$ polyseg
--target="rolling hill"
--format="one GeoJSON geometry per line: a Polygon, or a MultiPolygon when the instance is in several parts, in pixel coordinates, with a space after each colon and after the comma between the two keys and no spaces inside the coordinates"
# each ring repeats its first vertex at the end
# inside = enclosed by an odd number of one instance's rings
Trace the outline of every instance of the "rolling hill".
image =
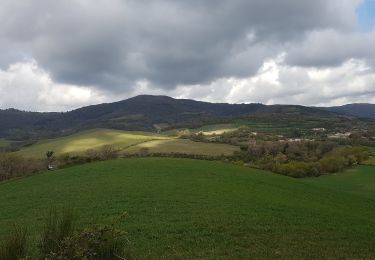
{"type": "Polygon", "coordinates": [[[294,179],[262,171],[219,162],[199,161],[183,159],[154,159],[149,158],[108,161],[83,165],[0,183],[0,238],[9,233],[14,222],[27,227],[29,235],[37,240],[37,234],[43,227],[43,220],[51,206],[60,208],[69,205],[75,209],[79,218],[79,226],[84,227],[91,224],[102,223],[110,223],[122,213],[127,211],[128,217],[121,225],[128,233],[133,254],[137,259],[274,259],[375,259],[375,253],[375,182],[374,167],[361,166],[337,175],[311,179],[294,179]]]}
{"type": "Polygon", "coordinates": [[[375,104],[362,104],[356,103],[358,104],[350,104],[342,106],[329,107],[325,108],[321,108],[321,109],[332,112],[344,114],[353,116],[361,118],[368,118],[375,119],[375,104]]]}
{"type": "Polygon", "coordinates": [[[12,109],[4,110],[0,110],[0,137],[10,136],[14,139],[49,137],[57,136],[84,130],[95,128],[106,128],[135,131],[156,131],[155,125],[158,129],[185,127],[199,127],[205,124],[220,123],[226,123],[231,120],[252,115],[260,117],[279,118],[280,116],[292,118],[307,116],[334,118],[341,117],[337,114],[323,109],[292,105],[276,105],[268,106],[260,104],[237,104],[215,103],[204,102],[184,99],[174,99],[170,97],[142,95],[118,102],[89,106],[63,113],[47,113],[25,112],[12,109]]]}

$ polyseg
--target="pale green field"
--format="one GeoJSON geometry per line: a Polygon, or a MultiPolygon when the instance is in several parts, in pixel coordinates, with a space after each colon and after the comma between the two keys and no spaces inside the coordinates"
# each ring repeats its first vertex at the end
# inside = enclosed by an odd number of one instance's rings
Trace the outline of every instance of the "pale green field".
{"type": "Polygon", "coordinates": [[[0,139],[0,147],[4,147],[8,146],[11,142],[11,141],[1,138],[0,139]]]}
{"type": "Polygon", "coordinates": [[[236,131],[239,128],[233,124],[215,124],[213,125],[208,125],[198,128],[191,129],[183,128],[170,130],[163,132],[164,134],[171,135],[178,135],[179,132],[188,131],[192,133],[197,133],[201,132],[206,135],[218,134],[222,134],[226,132],[236,131]]]}
{"type": "Polygon", "coordinates": [[[230,145],[222,144],[215,144],[199,142],[195,142],[190,140],[182,139],[174,139],[170,139],[160,140],[156,140],[142,143],[128,148],[124,152],[134,153],[138,152],[141,148],[148,148],[150,153],[172,153],[170,152],[179,153],[195,154],[204,155],[231,155],[234,151],[239,151],[239,147],[230,145]]]}
{"type": "Polygon", "coordinates": [[[158,140],[166,138],[160,135],[156,135],[151,133],[135,132],[128,132],[115,130],[101,129],[95,129],[97,130],[85,131],[72,135],[55,139],[44,140],[25,148],[17,153],[27,156],[38,157],[43,157],[46,151],[53,150],[57,155],[66,153],[75,154],[79,154],[84,152],[89,149],[97,149],[104,145],[113,145],[119,149],[125,149],[130,146],[153,140],[158,140]]]}
{"type": "Polygon", "coordinates": [[[214,125],[209,125],[194,129],[190,130],[193,132],[201,132],[204,134],[210,135],[213,134],[221,134],[225,132],[235,131],[235,130],[239,129],[233,124],[216,124],[214,125]]]}
{"type": "Polygon", "coordinates": [[[228,155],[239,149],[238,147],[229,145],[204,143],[197,142],[144,132],[131,132],[103,129],[96,129],[98,130],[87,131],[64,137],[46,140],[41,141],[31,146],[23,148],[20,152],[16,152],[22,155],[30,157],[44,157],[46,151],[54,151],[56,155],[67,154],[81,154],[90,149],[97,149],[104,145],[112,145],[124,152],[131,153],[136,153],[142,148],[149,148],[149,152],[172,153],[181,153],[211,155],[228,155]]]}

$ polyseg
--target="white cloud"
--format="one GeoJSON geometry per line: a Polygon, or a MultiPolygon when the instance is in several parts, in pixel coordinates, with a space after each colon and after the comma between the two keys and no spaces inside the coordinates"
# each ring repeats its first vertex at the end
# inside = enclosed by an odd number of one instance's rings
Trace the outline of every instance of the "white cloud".
{"type": "Polygon", "coordinates": [[[180,85],[170,90],[161,88],[144,79],[139,81],[128,91],[121,94],[114,95],[110,92],[104,92],[88,86],[86,87],[55,83],[48,74],[34,62],[17,63],[12,65],[6,70],[0,72],[0,108],[14,107],[26,110],[39,111],[64,111],[92,104],[115,101],[141,94],[168,95],[178,98],[189,98],[213,102],[245,103],[258,102],[269,104],[338,105],[363,102],[375,103],[375,73],[364,60],[352,59],[337,67],[325,68],[315,68],[292,66],[285,63],[285,54],[266,61],[254,76],[243,78],[236,78],[232,77],[219,79],[207,84],[185,85],[180,85]]]}
{"type": "Polygon", "coordinates": [[[172,93],[176,96],[186,98],[196,98],[208,101],[237,103],[260,102],[267,104],[294,104],[317,105],[340,105],[351,103],[375,102],[375,72],[362,60],[352,59],[337,67],[327,68],[309,68],[287,65],[284,61],[284,54],[274,59],[266,61],[256,74],[251,77],[241,79],[229,78],[220,79],[207,85],[184,86],[180,86],[172,93]]]}
{"type": "Polygon", "coordinates": [[[0,70],[0,108],[7,108],[14,107],[20,109],[34,111],[62,111],[86,105],[108,101],[109,97],[105,94],[89,87],[81,87],[72,85],[60,84],[55,83],[45,71],[39,68],[34,60],[29,62],[18,63],[12,64],[7,70],[0,70]]]}

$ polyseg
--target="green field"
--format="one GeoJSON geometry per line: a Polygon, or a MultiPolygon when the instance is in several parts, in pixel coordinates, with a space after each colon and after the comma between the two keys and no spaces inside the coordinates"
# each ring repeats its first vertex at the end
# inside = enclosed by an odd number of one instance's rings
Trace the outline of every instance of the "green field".
{"type": "Polygon", "coordinates": [[[184,139],[175,139],[155,140],[153,141],[145,142],[141,144],[130,147],[124,151],[131,153],[134,153],[138,151],[142,148],[148,148],[150,152],[155,153],[168,153],[172,152],[177,153],[196,154],[201,155],[211,155],[215,156],[224,155],[230,155],[234,153],[233,152],[241,150],[239,147],[225,144],[215,144],[211,143],[195,142],[190,140],[184,139]]]}
{"type": "Polygon", "coordinates": [[[139,151],[143,147],[148,147],[151,152],[164,152],[169,153],[173,152],[202,154],[207,155],[212,155],[231,154],[239,149],[238,147],[227,145],[203,143],[194,142],[187,140],[179,139],[151,133],[141,132],[131,132],[103,129],[99,129],[82,132],[72,135],[60,138],[41,141],[31,146],[23,148],[17,153],[31,157],[44,157],[46,152],[50,150],[54,151],[56,155],[65,154],[65,153],[76,154],[84,153],[87,149],[97,149],[104,145],[113,145],[124,152],[134,153],[139,151]]]}
{"type": "Polygon", "coordinates": [[[311,179],[295,179],[266,172],[219,162],[199,161],[183,159],[169,159],[145,158],[110,161],[88,164],[10,181],[0,184],[0,237],[8,233],[12,223],[16,222],[27,226],[31,235],[42,228],[43,217],[51,206],[62,207],[68,205],[76,208],[82,227],[93,223],[109,223],[113,218],[126,211],[130,217],[122,224],[128,232],[133,254],[140,259],[155,258],[249,259],[270,258],[297,259],[375,259],[375,167],[361,166],[337,175],[311,179]]]}

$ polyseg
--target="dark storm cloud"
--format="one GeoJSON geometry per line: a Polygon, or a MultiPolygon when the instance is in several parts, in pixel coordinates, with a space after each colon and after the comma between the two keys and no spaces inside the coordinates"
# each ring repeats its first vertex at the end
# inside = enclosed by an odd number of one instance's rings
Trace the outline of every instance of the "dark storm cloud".
{"type": "Polygon", "coordinates": [[[333,30],[324,30],[310,33],[300,44],[292,45],[290,49],[287,51],[288,55],[286,60],[288,63],[300,66],[313,67],[334,67],[339,65],[349,59],[360,59],[365,60],[370,64],[375,65],[375,49],[372,47],[375,46],[375,32],[365,33],[343,33],[333,30]]]}
{"type": "MultiPolygon", "coordinates": [[[[164,0],[122,0],[100,1],[77,0],[52,1],[48,0],[26,0],[22,1],[2,0],[0,7],[0,47],[7,52],[0,55],[0,67],[5,68],[10,64],[25,59],[33,59],[58,82],[79,85],[91,85],[115,91],[123,91],[132,86],[139,80],[146,80],[161,88],[172,89],[177,85],[204,84],[219,78],[230,77],[247,77],[256,72],[265,60],[287,50],[286,46],[304,39],[307,33],[314,30],[334,29],[343,32],[349,32],[355,28],[356,20],[354,9],[358,1],[326,0],[305,1],[295,0],[219,0],[215,1],[207,0],[180,1],[164,0]]],[[[307,62],[298,57],[304,48],[290,55],[289,62],[299,64],[320,62],[310,58],[307,62]]]]}

